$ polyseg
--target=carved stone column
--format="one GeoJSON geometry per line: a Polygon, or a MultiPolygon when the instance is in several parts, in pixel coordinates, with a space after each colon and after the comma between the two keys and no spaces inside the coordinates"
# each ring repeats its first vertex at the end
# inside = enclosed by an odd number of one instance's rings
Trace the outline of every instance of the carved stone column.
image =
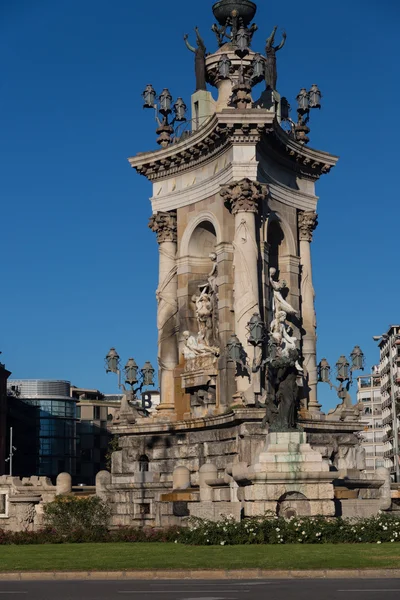
{"type": "Polygon", "coordinates": [[[158,312],[157,318],[158,332],[158,350],[159,376],[161,400],[158,410],[165,416],[171,415],[175,411],[174,394],[174,370],[179,362],[179,355],[177,339],[177,324],[178,302],[177,297],[178,283],[176,258],[177,252],[177,220],[176,211],[169,212],[159,212],[150,218],[149,227],[156,233],[159,246],[159,285],[157,290],[158,312]]]}
{"type": "Polygon", "coordinates": [[[303,351],[305,372],[309,389],[308,410],[311,412],[319,412],[321,407],[318,403],[317,398],[317,367],[316,344],[317,339],[316,330],[315,293],[312,280],[312,268],[310,244],[313,238],[313,232],[316,228],[318,223],[316,212],[300,212],[298,217],[300,248],[301,282],[302,316],[304,333],[303,338],[303,351]]]}
{"type": "MultiPolygon", "coordinates": [[[[260,314],[259,302],[260,292],[260,284],[258,276],[258,268],[259,252],[256,235],[256,215],[259,210],[259,202],[263,200],[267,193],[267,186],[246,179],[222,187],[221,194],[225,203],[235,217],[234,256],[234,295],[235,333],[246,350],[248,346],[247,338],[248,334],[246,327],[254,313],[260,314]]],[[[240,375],[237,379],[237,388],[239,393],[245,392],[249,387],[249,379],[240,375]]]]}

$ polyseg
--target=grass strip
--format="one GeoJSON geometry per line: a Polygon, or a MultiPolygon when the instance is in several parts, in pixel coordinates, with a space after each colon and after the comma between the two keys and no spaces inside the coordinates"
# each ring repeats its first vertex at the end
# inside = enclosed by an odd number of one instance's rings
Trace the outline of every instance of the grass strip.
{"type": "Polygon", "coordinates": [[[46,571],[135,570],[162,569],[166,570],[179,569],[238,569],[257,568],[275,570],[347,569],[400,568],[400,544],[368,544],[350,545],[346,544],[298,545],[223,546],[187,546],[176,544],[149,543],[121,543],[109,544],[80,544],[21,546],[0,546],[0,572],[29,571],[46,571]]]}

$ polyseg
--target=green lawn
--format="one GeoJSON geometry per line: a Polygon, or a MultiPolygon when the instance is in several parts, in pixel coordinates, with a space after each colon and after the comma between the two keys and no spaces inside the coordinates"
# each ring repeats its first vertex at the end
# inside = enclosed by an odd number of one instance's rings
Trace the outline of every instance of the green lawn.
{"type": "Polygon", "coordinates": [[[400,544],[318,545],[247,546],[209,547],[184,546],[179,544],[145,543],[135,544],[123,543],[109,544],[82,544],[19,546],[0,546],[0,571],[27,571],[100,570],[171,569],[243,569],[250,568],[275,569],[313,569],[400,568],[400,544]]]}

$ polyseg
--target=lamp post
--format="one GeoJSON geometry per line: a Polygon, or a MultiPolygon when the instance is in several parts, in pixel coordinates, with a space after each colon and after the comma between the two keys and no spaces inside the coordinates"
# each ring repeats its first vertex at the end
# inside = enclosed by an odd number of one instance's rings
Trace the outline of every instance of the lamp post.
{"type": "MultiPolygon", "coordinates": [[[[263,350],[267,337],[267,330],[264,322],[258,313],[254,313],[246,327],[248,334],[248,343],[254,347],[254,354],[251,368],[249,363],[248,356],[242,344],[235,333],[232,335],[227,345],[227,353],[230,360],[239,365],[248,377],[251,382],[253,376],[254,390],[255,394],[262,395],[261,382],[259,381],[257,386],[255,380],[262,369],[267,364],[267,359],[263,360],[263,350]]],[[[259,405],[259,401],[255,402],[259,405]]]]}
{"type": "MultiPolygon", "coordinates": [[[[129,385],[132,389],[128,392],[129,396],[128,403],[138,401],[137,393],[141,394],[144,387],[154,386],[154,375],[155,371],[150,362],[148,360],[140,371],[136,362],[133,358],[129,358],[123,370],[125,378],[125,383],[129,385]],[[133,386],[139,384],[136,388],[133,386]]],[[[123,392],[127,392],[125,385],[121,381],[120,358],[115,348],[111,348],[105,359],[107,373],[111,372],[117,374],[118,378],[118,386],[123,392]]],[[[147,417],[148,411],[152,405],[150,400],[143,395],[141,401],[141,407],[147,417]]]]}
{"type": "Polygon", "coordinates": [[[167,148],[172,142],[172,137],[174,133],[174,129],[173,124],[186,121],[186,114],[187,106],[180,96],[172,106],[173,99],[171,94],[167,88],[164,89],[157,99],[157,94],[152,85],[148,84],[142,94],[144,101],[143,108],[148,109],[154,109],[156,113],[156,119],[158,126],[156,132],[158,136],[157,143],[163,148],[167,148]],[[172,113],[174,113],[174,117],[172,121],[169,120],[172,113]],[[159,118],[158,114],[162,114],[162,119],[159,118]]]}
{"type": "Polygon", "coordinates": [[[308,92],[305,87],[301,89],[296,99],[298,104],[297,113],[298,111],[298,123],[293,125],[292,129],[295,139],[301,143],[306,144],[309,142],[308,134],[310,130],[307,124],[310,118],[310,110],[318,108],[319,110],[321,107],[321,103],[322,95],[317,85],[313,84],[308,92]]]}
{"type": "Polygon", "coordinates": [[[394,457],[395,479],[398,484],[400,481],[400,466],[399,461],[400,457],[399,440],[399,427],[396,402],[394,386],[394,378],[393,369],[392,352],[393,346],[400,341],[400,335],[392,333],[391,335],[385,334],[378,336],[373,336],[374,341],[387,341],[389,344],[389,361],[390,383],[391,392],[390,393],[392,401],[392,418],[393,424],[392,428],[394,437],[393,449],[394,453],[394,457]]]}
{"type": "Polygon", "coordinates": [[[17,449],[17,448],[13,446],[13,429],[11,426],[10,431],[9,456],[5,460],[5,462],[9,462],[9,475],[12,476],[13,474],[13,459],[14,453],[17,449]]]}
{"type": "Polygon", "coordinates": [[[355,346],[350,356],[351,363],[344,355],[341,355],[336,364],[336,378],[340,384],[339,386],[333,384],[331,380],[331,368],[326,358],[323,358],[318,365],[318,381],[330,385],[330,389],[335,389],[339,398],[341,399],[343,408],[348,409],[353,409],[352,399],[349,393],[350,388],[353,383],[353,372],[360,370],[364,370],[364,354],[359,346],[355,346]]]}

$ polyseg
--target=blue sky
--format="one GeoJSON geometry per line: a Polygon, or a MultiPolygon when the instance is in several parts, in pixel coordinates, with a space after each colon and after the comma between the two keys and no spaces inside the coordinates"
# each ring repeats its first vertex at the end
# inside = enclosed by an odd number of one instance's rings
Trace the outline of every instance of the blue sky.
{"type": "MultiPolygon", "coordinates": [[[[103,356],[114,345],[124,360],[133,355],[140,365],[149,359],[156,364],[156,329],[157,243],[149,228],[151,184],[131,170],[126,157],[157,147],[152,113],[142,111],[140,93],[150,81],[158,91],[167,86],[175,97],[182,95],[188,104],[194,87],[193,55],[186,50],[182,36],[198,25],[210,52],[217,49],[212,31],[212,1],[167,3],[156,0],[150,3],[125,0],[0,0],[0,171],[2,284],[0,346],[2,357],[15,378],[66,378],[75,384],[113,392],[117,383],[103,371],[103,356]]],[[[341,156],[338,167],[318,183],[320,224],[313,245],[314,279],[317,295],[319,354],[334,364],[341,353],[349,354],[356,343],[363,347],[369,367],[379,358],[372,336],[400,319],[398,303],[400,283],[397,248],[400,217],[398,186],[399,157],[396,139],[400,133],[397,111],[400,90],[398,37],[400,10],[397,0],[338,0],[333,3],[287,0],[283,3],[260,1],[253,48],[260,50],[275,23],[288,32],[287,46],[279,54],[279,91],[294,104],[299,89],[317,82],[323,93],[323,110],[312,113],[310,146],[341,156]]],[[[336,403],[335,393],[320,385],[320,397],[326,409],[336,403]]]]}

